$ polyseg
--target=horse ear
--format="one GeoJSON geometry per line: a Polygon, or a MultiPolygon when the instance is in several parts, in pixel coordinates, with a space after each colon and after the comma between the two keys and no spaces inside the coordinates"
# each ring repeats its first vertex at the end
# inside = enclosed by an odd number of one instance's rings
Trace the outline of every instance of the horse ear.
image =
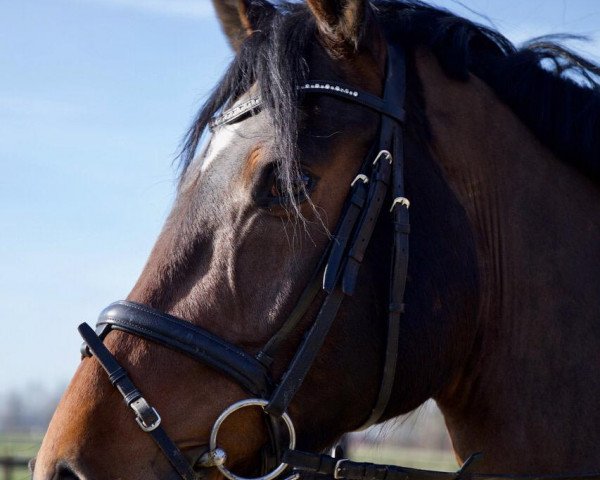
{"type": "Polygon", "coordinates": [[[256,28],[260,17],[267,10],[274,11],[274,7],[264,0],[212,0],[216,12],[219,18],[222,29],[227,37],[231,46],[235,51],[239,50],[242,43],[256,28]]]}
{"type": "Polygon", "coordinates": [[[359,50],[362,41],[375,26],[373,15],[368,0],[307,0],[308,5],[316,20],[319,31],[323,37],[327,46],[346,51],[350,49],[355,52],[359,50]]]}

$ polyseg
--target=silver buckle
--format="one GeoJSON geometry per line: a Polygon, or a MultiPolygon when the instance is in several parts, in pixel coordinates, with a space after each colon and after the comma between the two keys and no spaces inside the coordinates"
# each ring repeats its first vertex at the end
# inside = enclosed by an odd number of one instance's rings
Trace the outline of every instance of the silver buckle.
{"type": "Polygon", "coordinates": [[[137,423],[144,432],[151,432],[157,428],[161,423],[161,418],[160,416],[154,407],[150,406],[146,399],[141,396],[129,404],[129,407],[135,412],[136,416],[135,418],[137,423]],[[154,420],[149,425],[145,420],[150,416],[154,417],[154,420]]]}
{"type": "Polygon", "coordinates": [[[337,461],[334,469],[333,476],[334,479],[339,480],[343,478],[341,475],[341,470],[342,462],[344,462],[348,460],[349,459],[341,459],[337,461]]]}
{"type": "Polygon", "coordinates": [[[401,205],[406,207],[408,210],[410,206],[410,202],[407,198],[403,197],[398,197],[393,200],[392,205],[390,209],[390,212],[394,212],[393,211],[397,205],[401,205]]]}
{"type": "Polygon", "coordinates": [[[368,184],[369,180],[369,178],[364,174],[358,174],[352,182],[351,185],[351,187],[355,187],[354,186],[358,181],[362,181],[364,184],[368,184]]]}
{"type": "Polygon", "coordinates": [[[136,416],[136,421],[140,427],[144,432],[151,432],[160,426],[162,420],[160,416],[154,407],[150,407],[152,412],[156,417],[155,421],[149,425],[146,424],[141,416],[136,416]]]}
{"type": "Polygon", "coordinates": [[[375,166],[378,162],[382,156],[385,156],[388,160],[390,164],[391,165],[393,161],[393,158],[391,153],[387,150],[381,150],[373,162],[373,166],[375,166]]]}

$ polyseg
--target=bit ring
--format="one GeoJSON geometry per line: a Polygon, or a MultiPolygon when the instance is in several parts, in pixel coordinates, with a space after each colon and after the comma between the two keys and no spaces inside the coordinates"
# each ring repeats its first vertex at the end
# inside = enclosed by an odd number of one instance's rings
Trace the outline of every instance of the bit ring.
{"type": "MultiPolygon", "coordinates": [[[[236,411],[249,406],[260,406],[266,412],[264,409],[269,403],[267,400],[254,398],[255,399],[247,399],[236,402],[223,411],[214,423],[211,433],[209,442],[209,446],[211,453],[217,449],[217,438],[219,430],[226,418],[236,411]]],[[[230,471],[222,464],[217,463],[214,465],[224,476],[230,480],[273,480],[286,470],[288,464],[283,462],[280,465],[270,472],[263,476],[250,478],[238,476],[230,471]]],[[[293,423],[287,412],[284,412],[281,417],[288,430],[289,436],[289,444],[288,448],[291,450],[295,448],[296,440],[296,435],[293,423]]]]}

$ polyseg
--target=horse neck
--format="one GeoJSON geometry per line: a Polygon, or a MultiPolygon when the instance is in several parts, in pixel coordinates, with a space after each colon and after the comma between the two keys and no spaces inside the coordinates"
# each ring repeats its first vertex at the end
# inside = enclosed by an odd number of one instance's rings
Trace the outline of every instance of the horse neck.
{"type": "Polygon", "coordinates": [[[597,398],[600,394],[600,376],[597,371],[600,336],[600,272],[600,220],[594,213],[600,203],[600,189],[572,168],[554,157],[478,78],[471,78],[468,83],[449,80],[429,53],[417,52],[417,64],[433,138],[432,150],[448,183],[467,212],[475,239],[479,278],[479,310],[475,322],[478,330],[477,345],[460,378],[438,398],[459,458],[463,458],[476,451],[484,451],[483,470],[522,473],[579,472],[600,469],[600,411],[597,407],[597,398]]]}

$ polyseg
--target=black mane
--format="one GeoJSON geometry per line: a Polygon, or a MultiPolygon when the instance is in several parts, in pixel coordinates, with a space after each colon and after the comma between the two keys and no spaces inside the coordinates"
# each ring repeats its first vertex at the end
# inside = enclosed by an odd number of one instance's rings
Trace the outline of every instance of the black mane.
{"type": "MultiPolygon", "coordinates": [[[[383,0],[375,3],[398,33],[398,40],[412,46],[425,45],[432,49],[448,76],[467,81],[469,71],[485,81],[495,92],[531,130],[542,143],[548,147],[563,161],[574,166],[596,182],[600,182],[600,67],[586,60],[555,42],[556,36],[535,39],[518,48],[499,33],[448,12],[428,6],[420,2],[383,0]]],[[[563,35],[557,39],[571,38],[563,35]]]]}
{"type": "MultiPolygon", "coordinates": [[[[379,17],[392,26],[398,41],[410,48],[422,45],[431,48],[448,76],[466,81],[470,72],[484,80],[532,131],[542,143],[549,147],[559,158],[579,169],[596,182],[600,182],[600,68],[547,38],[534,40],[519,49],[499,33],[443,10],[412,0],[378,0],[373,2],[379,17]]],[[[297,130],[297,86],[307,78],[306,52],[316,33],[313,18],[302,3],[278,3],[279,16],[270,12],[264,15],[259,29],[245,41],[240,51],[187,133],[182,153],[184,171],[194,155],[211,118],[256,83],[273,119],[279,159],[294,159],[297,130]]],[[[283,181],[293,178],[298,169],[295,162],[282,160],[278,168],[283,181]]],[[[261,0],[256,2],[260,8],[261,0]]]]}

